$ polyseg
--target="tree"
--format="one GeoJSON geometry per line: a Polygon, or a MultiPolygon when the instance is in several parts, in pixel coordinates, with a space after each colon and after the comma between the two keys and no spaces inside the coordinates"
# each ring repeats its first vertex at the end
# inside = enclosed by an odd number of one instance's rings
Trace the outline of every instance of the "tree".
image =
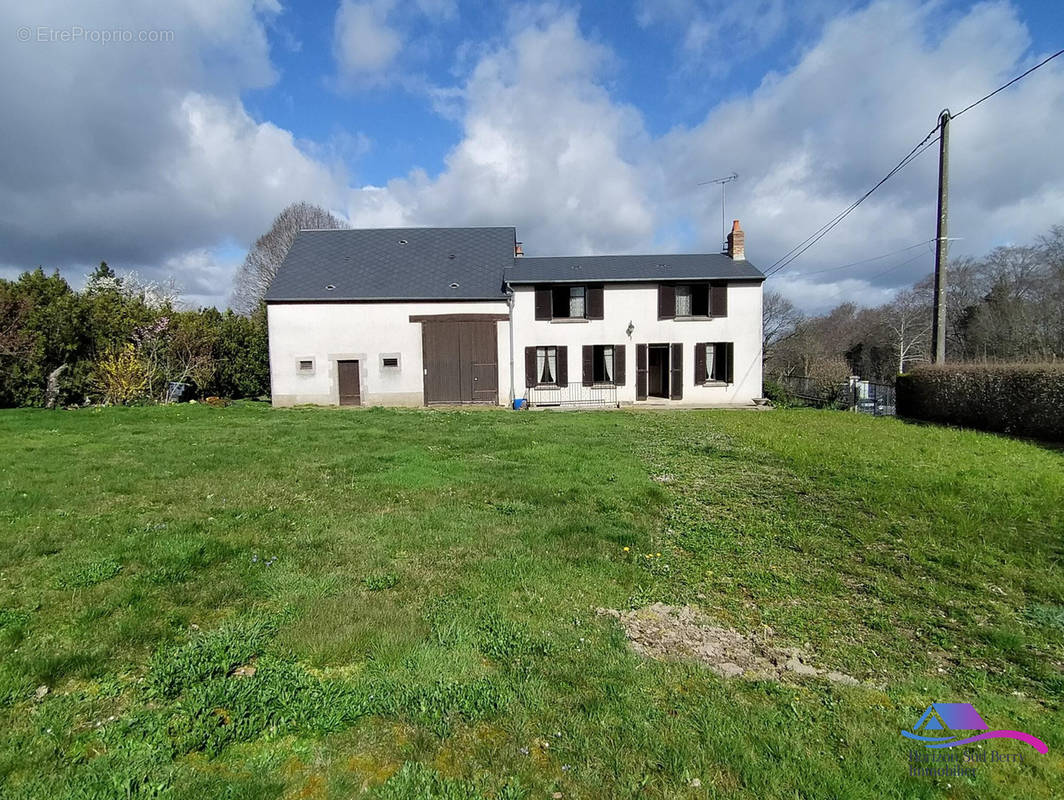
{"type": "Polygon", "coordinates": [[[234,308],[244,314],[251,314],[263,299],[278,270],[298,232],[303,229],[342,229],[350,227],[347,223],[323,208],[306,202],[300,202],[288,206],[275,218],[269,230],[258,239],[247,255],[236,276],[231,302],[234,308]]]}
{"type": "Polygon", "coordinates": [[[770,290],[763,294],[763,361],[767,361],[778,345],[796,334],[804,316],[794,305],[779,292],[770,290]]]}

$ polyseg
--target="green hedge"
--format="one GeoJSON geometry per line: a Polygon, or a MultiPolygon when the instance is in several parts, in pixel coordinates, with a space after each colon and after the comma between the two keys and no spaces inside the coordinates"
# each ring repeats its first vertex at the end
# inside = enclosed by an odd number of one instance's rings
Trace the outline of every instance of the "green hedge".
{"type": "Polygon", "coordinates": [[[1064,441],[1064,363],[1053,364],[1000,364],[984,365],[966,364],[923,367],[897,378],[897,416],[1054,441],[1064,441]]]}

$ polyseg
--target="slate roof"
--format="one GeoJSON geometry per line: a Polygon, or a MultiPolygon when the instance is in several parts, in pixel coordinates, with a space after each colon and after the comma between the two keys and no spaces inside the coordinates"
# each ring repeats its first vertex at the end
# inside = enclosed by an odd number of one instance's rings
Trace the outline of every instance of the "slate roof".
{"type": "Polygon", "coordinates": [[[514,284],[699,280],[764,280],[765,276],[747,261],[736,261],[723,254],[633,255],[513,258],[517,231],[512,227],[481,227],[477,228],[408,228],[299,231],[266,296],[266,302],[293,302],[383,300],[470,300],[505,299],[504,281],[514,284]]]}
{"type": "Polygon", "coordinates": [[[382,300],[504,299],[503,273],[513,262],[516,233],[513,227],[484,227],[480,228],[411,228],[299,231],[266,296],[267,302],[306,301],[382,300]]]}
{"type": "Polygon", "coordinates": [[[513,268],[507,271],[507,281],[513,284],[538,283],[622,282],[637,281],[740,279],[762,281],[766,276],[746,260],[737,261],[724,254],[682,254],[678,255],[617,255],[566,257],[526,257],[515,260],[513,268]]]}

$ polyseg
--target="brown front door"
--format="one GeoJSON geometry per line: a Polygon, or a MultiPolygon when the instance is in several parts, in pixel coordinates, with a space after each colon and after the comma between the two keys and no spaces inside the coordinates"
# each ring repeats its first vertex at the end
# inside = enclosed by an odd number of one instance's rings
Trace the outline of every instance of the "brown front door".
{"type": "Polygon", "coordinates": [[[437,403],[450,403],[497,402],[498,393],[497,334],[495,321],[440,320],[423,322],[424,390],[426,404],[437,403]]]}
{"type": "Polygon", "coordinates": [[[344,406],[361,406],[359,366],[359,360],[342,360],[337,362],[339,391],[339,405],[344,406]]]}

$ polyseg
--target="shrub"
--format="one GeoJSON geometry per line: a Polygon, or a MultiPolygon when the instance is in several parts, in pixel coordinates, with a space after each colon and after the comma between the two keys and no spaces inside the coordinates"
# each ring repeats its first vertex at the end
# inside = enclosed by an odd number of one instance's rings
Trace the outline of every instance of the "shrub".
{"type": "Polygon", "coordinates": [[[1053,441],[1064,441],[1064,364],[960,364],[922,367],[897,379],[897,412],[900,417],[950,424],[1015,435],[1027,436],[1053,441]]]}

